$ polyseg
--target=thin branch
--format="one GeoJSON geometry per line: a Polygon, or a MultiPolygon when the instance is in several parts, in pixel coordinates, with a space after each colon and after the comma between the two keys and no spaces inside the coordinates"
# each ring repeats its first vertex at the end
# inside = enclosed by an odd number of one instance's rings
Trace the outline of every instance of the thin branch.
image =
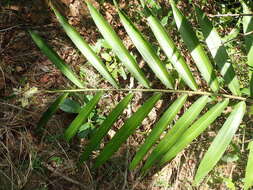
{"type": "Polygon", "coordinates": [[[212,18],[217,17],[234,17],[249,16],[253,16],[253,14],[245,14],[241,13],[243,14],[218,14],[214,15],[212,14],[208,14],[208,16],[212,18]]]}
{"type": "Polygon", "coordinates": [[[224,94],[215,93],[209,92],[197,91],[179,90],[158,89],[127,89],[123,88],[119,89],[111,88],[100,88],[96,89],[92,88],[88,88],[84,89],[71,89],[53,90],[46,90],[43,92],[50,93],[57,93],[76,92],[97,92],[102,91],[113,92],[117,91],[128,92],[132,91],[133,92],[153,92],[172,93],[179,93],[193,95],[206,95],[211,96],[222,97],[226,98],[239,100],[248,102],[253,103],[253,99],[243,97],[239,96],[224,94]]]}
{"type": "Polygon", "coordinates": [[[6,28],[0,29],[0,32],[5,32],[9,30],[11,30],[18,27],[22,26],[24,24],[16,24],[18,25],[11,26],[6,28]]]}

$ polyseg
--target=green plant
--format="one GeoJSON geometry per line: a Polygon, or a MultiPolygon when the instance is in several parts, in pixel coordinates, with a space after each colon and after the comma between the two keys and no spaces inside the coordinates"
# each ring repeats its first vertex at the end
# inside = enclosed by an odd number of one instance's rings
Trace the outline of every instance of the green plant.
{"type": "MultiPolygon", "coordinates": [[[[98,71],[116,88],[102,89],[97,88],[91,89],[84,88],[82,84],[73,72],[63,62],[59,57],[41,38],[36,32],[30,31],[33,40],[43,52],[79,89],[47,90],[50,93],[98,92],[84,107],[80,108],[77,116],[65,132],[65,138],[68,142],[72,139],[98,103],[104,92],[108,91],[157,92],[148,99],[124,124],[111,140],[105,146],[95,161],[95,167],[100,166],[112,156],[141,123],[164,93],[182,94],[176,101],[171,104],[157,123],[145,141],[140,147],[130,165],[130,170],[135,169],[153,145],[153,150],[148,157],[141,171],[142,175],[146,174],[150,168],[156,164],[162,166],[171,160],[201,134],[221,115],[226,118],[224,123],[202,160],[195,177],[195,183],[199,184],[218,162],[224,153],[245,116],[250,114],[246,109],[247,105],[252,111],[252,98],[242,95],[239,82],[232,66],[229,62],[229,58],[226,49],[217,31],[202,10],[196,7],[197,19],[209,50],[213,59],[211,60],[201,44],[188,20],[177,7],[174,1],[170,0],[175,21],[182,38],[207,85],[213,92],[197,90],[198,86],[189,67],[162,25],[142,0],[144,13],[148,23],[164,52],[186,84],[192,90],[174,90],[174,84],[175,80],[155,52],[153,48],[122,10],[117,5],[116,1],[114,2],[119,14],[120,20],[137,49],[155,74],[168,89],[151,89],[150,84],[133,57],[123,44],[112,28],[99,12],[90,3],[86,1],[92,17],[99,30],[112,49],[129,71],[147,89],[127,89],[121,88],[99,58],[90,47],[52,4],[52,9],[66,33],[81,52],[98,71]],[[188,95],[196,95],[200,96],[174,124],[160,142],[160,136],[172,122],[187,100],[188,95]],[[221,94],[217,76],[218,72],[223,76],[226,85],[231,93],[221,94]],[[229,107],[233,107],[231,112],[228,116],[222,112],[229,107]],[[204,114],[200,115],[204,109],[204,114]]],[[[116,106],[92,136],[80,159],[81,163],[89,158],[92,151],[96,149],[113,124],[131,101],[134,94],[130,93],[116,106]]],[[[37,127],[42,128],[68,95],[64,94],[59,97],[43,115],[37,127]]],[[[252,143],[251,143],[248,163],[246,168],[245,189],[249,189],[253,182],[252,169],[252,143]]],[[[251,28],[252,22],[244,22],[244,28],[251,28]]],[[[253,85],[252,78],[249,85],[251,90],[253,85]]],[[[249,57],[249,67],[252,64],[249,57]]],[[[242,2],[244,7],[248,5],[242,2]]]]}

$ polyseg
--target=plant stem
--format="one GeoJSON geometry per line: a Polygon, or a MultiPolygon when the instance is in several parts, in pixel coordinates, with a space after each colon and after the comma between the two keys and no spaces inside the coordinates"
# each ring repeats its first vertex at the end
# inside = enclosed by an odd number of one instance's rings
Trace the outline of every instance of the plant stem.
{"type": "Polygon", "coordinates": [[[239,100],[248,102],[253,103],[253,99],[248,98],[244,97],[231,95],[225,94],[213,93],[209,92],[197,91],[179,90],[158,89],[140,89],[138,88],[134,89],[120,88],[122,89],[108,88],[96,88],[98,89],[92,88],[86,88],[84,89],[69,89],[51,90],[46,90],[43,92],[48,93],[57,93],[76,92],[97,92],[101,91],[110,92],[118,91],[125,92],[131,92],[129,91],[136,92],[152,92],[171,93],[179,93],[183,94],[183,93],[191,95],[203,95],[214,96],[218,97],[218,96],[226,98],[239,100]]]}
{"type": "Polygon", "coordinates": [[[215,15],[209,14],[207,15],[212,18],[215,17],[234,17],[249,16],[253,16],[253,14],[245,14],[241,13],[243,14],[219,14],[215,15]]]}

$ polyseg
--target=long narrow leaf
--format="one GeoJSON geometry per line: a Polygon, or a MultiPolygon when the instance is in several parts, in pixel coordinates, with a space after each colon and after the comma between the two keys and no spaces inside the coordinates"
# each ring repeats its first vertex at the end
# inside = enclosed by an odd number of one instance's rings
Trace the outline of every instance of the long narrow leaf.
{"type": "MultiPolygon", "coordinates": [[[[245,39],[246,51],[248,60],[247,61],[249,68],[250,88],[250,96],[253,97],[253,35],[251,34],[247,34],[253,31],[253,16],[244,16],[243,19],[243,31],[245,35],[245,39]]],[[[243,8],[243,13],[246,14],[252,14],[253,12],[253,10],[243,1],[245,0],[241,0],[241,1],[243,8]]]]}
{"type": "Polygon", "coordinates": [[[89,9],[91,15],[96,25],[103,36],[108,43],[124,65],[133,75],[144,87],[148,88],[150,87],[149,83],[144,74],[133,57],[128,51],[118,36],[109,24],[90,2],[86,1],[86,3],[89,9]]]}
{"type": "Polygon", "coordinates": [[[101,60],[91,48],[88,44],[83,38],[75,29],[75,28],[71,26],[68,22],[52,4],[51,7],[55,14],[58,20],[66,33],[72,41],[76,46],[92,65],[96,68],[99,73],[115,87],[119,87],[117,83],[102,61],[101,60]]]}
{"type": "Polygon", "coordinates": [[[102,92],[98,92],[80,111],[79,113],[66,130],[64,135],[66,140],[69,142],[72,137],[76,134],[79,128],[85,121],[88,117],[93,109],[94,109],[101,97],[102,96],[102,92]]]}
{"type": "Polygon", "coordinates": [[[149,135],[146,139],[144,143],[140,148],[133,159],[129,167],[131,171],[132,170],[133,170],[143,158],[146,154],[148,151],[157,140],[163,131],[165,130],[175,117],[179,110],[181,109],[185,102],[187,98],[187,95],[183,95],[177,99],[166,111],[161,118],[157,123],[149,135]]]}
{"type": "Polygon", "coordinates": [[[36,32],[29,30],[29,32],[33,40],[36,44],[41,50],[52,62],[65,76],[77,86],[80,88],[84,88],[83,84],[82,83],[77,77],[75,73],[69,68],[69,66],[64,63],[64,62],[54,50],[39,36],[36,32]]]}
{"type": "Polygon", "coordinates": [[[152,165],[160,159],[177,141],[181,136],[187,129],[198,116],[203,109],[207,103],[208,99],[208,96],[203,96],[196,101],[183,115],[168,132],[159,143],[152,152],[145,163],[141,171],[143,174],[147,172],[148,169],[152,167],[152,165]]]}
{"type": "Polygon", "coordinates": [[[122,143],[124,143],[127,139],[141,123],[151,110],[159,99],[160,99],[161,95],[160,93],[157,93],[154,95],[145,102],[125,123],[115,135],[104,148],[101,153],[97,158],[95,162],[95,167],[97,167],[101,165],[112,156],[112,154],[118,150],[122,143]]]}
{"type": "Polygon", "coordinates": [[[131,100],[133,96],[133,94],[128,94],[111,112],[98,129],[95,133],[90,140],[89,144],[85,148],[85,150],[80,159],[80,162],[83,162],[88,159],[89,156],[93,150],[97,148],[99,144],[102,139],[113,125],[113,124],[121,114],[131,100]]]}
{"type": "Polygon", "coordinates": [[[160,166],[171,160],[173,158],[188,145],[196,138],[218,117],[227,106],[229,102],[229,100],[227,99],[222,102],[217,104],[213,107],[207,112],[199,119],[188,129],[187,129],[177,141],[161,159],[159,163],[160,166]]]}
{"type": "Polygon", "coordinates": [[[224,153],[226,149],[230,143],[241,122],[244,115],[245,114],[246,106],[245,102],[240,102],[235,106],[233,111],[228,118],[222,127],[213,141],[201,162],[197,171],[195,178],[195,182],[198,184],[202,181],[204,177],[208,174],[217,163],[224,153]]]}
{"type": "Polygon", "coordinates": [[[119,9],[118,8],[118,13],[121,21],[126,31],[130,37],[133,43],[136,47],[144,59],[155,74],[162,82],[167,88],[173,89],[173,79],[168,72],[166,68],[165,64],[162,63],[159,57],[158,57],[150,43],[146,40],[140,32],[134,25],[124,12],[119,9]]]}
{"type": "Polygon", "coordinates": [[[253,142],[252,140],[249,144],[249,153],[247,165],[246,169],[245,182],[244,186],[244,190],[248,190],[249,188],[253,186],[253,171],[252,173],[253,169],[253,142]]]}
{"type": "Polygon", "coordinates": [[[241,94],[240,89],[240,85],[238,80],[235,74],[234,69],[231,63],[228,62],[229,60],[228,54],[224,45],[217,31],[213,26],[211,22],[200,8],[196,7],[195,9],[197,14],[198,21],[201,27],[202,31],[204,37],[208,47],[213,57],[215,62],[220,70],[221,74],[224,78],[225,83],[229,85],[228,86],[231,91],[234,95],[239,95],[241,94]]]}
{"type": "Polygon", "coordinates": [[[58,109],[61,104],[62,104],[69,94],[67,93],[65,93],[63,94],[57,98],[43,114],[37,125],[36,131],[40,132],[42,128],[43,129],[49,120],[58,109]]]}
{"type": "Polygon", "coordinates": [[[176,24],[181,35],[183,39],[191,54],[191,55],[203,77],[212,90],[212,91],[217,92],[219,89],[219,84],[212,65],[209,59],[192,28],[190,24],[187,20],[186,18],[177,7],[174,1],[170,0],[170,4],[171,4],[174,17],[176,24]]]}
{"type": "Polygon", "coordinates": [[[170,36],[169,36],[160,22],[151,12],[145,5],[144,9],[147,16],[147,20],[149,25],[161,47],[179,74],[188,86],[193,90],[197,90],[198,87],[196,82],[193,77],[191,72],[184,59],[177,49],[176,45],[175,45],[170,36]]]}

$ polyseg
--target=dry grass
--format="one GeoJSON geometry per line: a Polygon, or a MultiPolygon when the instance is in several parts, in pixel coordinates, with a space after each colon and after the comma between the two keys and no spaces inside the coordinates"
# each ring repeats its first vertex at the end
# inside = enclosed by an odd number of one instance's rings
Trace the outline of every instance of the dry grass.
{"type": "MultiPolygon", "coordinates": [[[[24,99],[24,94],[33,87],[40,89],[59,88],[69,85],[68,82],[38,50],[24,30],[24,26],[30,26],[38,30],[56,50],[63,59],[79,73],[81,65],[86,68],[86,77],[90,78],[86,86],[97,86],[107,87],[108,84],[98,80],[97,72],[85,63],[84,58],[79,54],[60,28],[51,12],[47,9],[46,5],[39,0],[29,1],[22,0],[10,6],[2,6],[0,14],[0,147],[0,190],[13,189],[27,190],[31,189],[38,190],[47,190],[110,189],[162,190],[219,189],[228,189],[222,181],[225,177],[237,180],[236,186],[240,188],[245,162],[245,154],[240,154],[242,159],[238,162],[227,163],[221,162],[204,183],[198,188],[192,186],[192,181],[200,159],[203,155],[215,134],[215,133],[205,133],[189,147],[159,172],[140,180],[138,171],[128,172],[127,167],[139,145],[154,123],[159,117],[170,100],[177,97],[166,97],[164,102],[160,102],[138,130],[118,152],[104,165],[96,170],[92,169],[93,163],[92,159],[80,167],[76,165],[82,146],[87,143],[85,139],[75,139],[73,143],[67,144],[61,137],[64,130],[72,120],[74,116],[59,111],[48,124],[47,128],[42,137],[36,136],[33,132],[41,115],[56,95],[38,93],[24,99]]],[[[92,44],[100,37],[86,11],[79,8],[84,5],[79,1],[61,0],[71,9],[67,14],[71,21],[85,38],[92,44]]],[[[110,3],[105,3],[99,7],[119,33],[128,47],[133,49],[115,16],[115,11],[110,3]]],[[[110,93],[100,103],[100,114],[106,115],[110,110],[124,95],[123,93],[110,93]]],[[[132,104],[124,115],[111,130],[116,131],[124,121],[149,95],[145,94],[136,94],[132,104]]],[[[233,143],[244,153],[246,152],[244,145],[252,132],[241,128],[233,143]]],[[[121,2],[121,6],[125,8],[137,5],[135,0],[121,2]]],[[[137,13],[129,9],[130,17],[137,13]]],[[[182,1],[181,6],[187,6],[187,1],[182,1]]],[[[210,128],[215,131],[219,123],[210,128]]],[[[124,84],[128,85],[128,81],[121,80],[124,84]]],[[[130,87],[138,85],[130,82],[130,87]]],[[[161,2],[165,7],[170,5],[161,2]]],[[[211,8],[207,6],[206,10],[211,11],[211,8]]],[[[105,142],[112,137],[108,136],[105,142]]],[[[94,157],[98,154],[94,151],[94,157]]]]}

